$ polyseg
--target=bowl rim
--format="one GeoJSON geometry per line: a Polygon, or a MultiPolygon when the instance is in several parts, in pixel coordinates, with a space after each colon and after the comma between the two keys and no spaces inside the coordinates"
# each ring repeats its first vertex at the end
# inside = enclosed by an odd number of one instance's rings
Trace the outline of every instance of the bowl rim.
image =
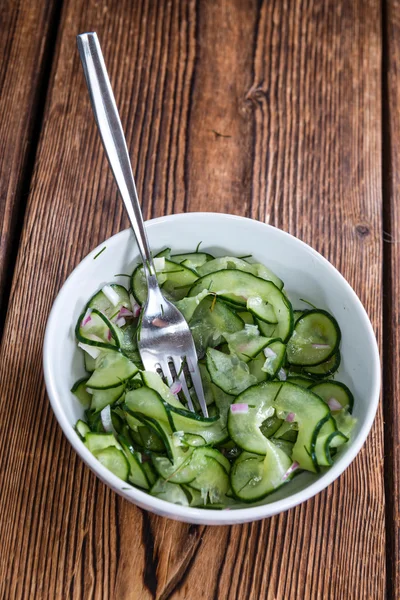
{"type": "Polygon", "coordinates": [[[342,474],[356,457],[364,444],[373,424],[379,403],[381,382],[381,367],[378,347],[373,328],[365,309],[356,293],[347,281],[335,267],[317,251],[297,237],[276,227],[250,218],[223,213],[207,212],[188,212],[159,217],[145,221],[146,229],[166,221],[184,221],[188,219],[220,219],[224,221],[239,221],[247,223],[251,227],[259,227],[297,243],[317,258],[344,287],[358,309],[368,335],[372,350],[373,358],[371,367],[373,384],[370,394],[371,400],[362,426],[356,438],[343,455],[340,463],[336,463],[314,482],[305,488],[285,498],[266,504],[237,509],[227,510],[204,509],[177,505],[155,497],[132,486],[122,489],[123,482],[97,461],[84,445],[69,422],[63,410],[63,403],[57,391],[55,378],[51,366],[51,344],[56,325],[56,316],[66,287],[70,279],[82,271],[105,244],[118,244],[119,240],[131,232],[130,228],[123,230],[103,241],[80,261],[64,282],[55,299],[48,317],[44,338],[43,355],[44,376],[47,391],[53,411],[63,432],[78,455],[99,478],[121,496],[143,509],[174,519],[191,523],[211,525],[224,525],[237,524],[267,518],[286,511],[313,497],[322,491],[342,474]]]}

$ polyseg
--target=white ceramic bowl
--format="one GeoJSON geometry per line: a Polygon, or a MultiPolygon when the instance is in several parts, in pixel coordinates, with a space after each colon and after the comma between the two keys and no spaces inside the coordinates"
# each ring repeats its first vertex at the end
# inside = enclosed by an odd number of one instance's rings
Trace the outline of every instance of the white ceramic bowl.
{"type": "Polygon", "coordinates": [[[371,428],[378,405],[380,385],[380,366],[378,350],[372,326],[362,305],[352,288],[332,265],[309,246],[283,231],[253,220],[229,215],[209,213],[188,213],[154,219],[146,224],[151,247],[156,250],[169,246],[176,252],[193,251],[201,240],[203,249],[217,255],[229,254],[239,256],[250,254],[258,261],[265,263],[283,279],[290,298],[296,308],[300,298],[304,297],[335,315],[342,330],[342,363],[337,377],[352,389],[355,398],[354,415],[358,420],[352,439],[335,457],[334,464],[327,472],[319,475],[304,473],[265,499],[261,505],[233,510],[207,510],[174,505],[134,488],[130,488],[98,462],[80,440],[73,427],[83,412],[79,403],[69,390],[75,380],[84,375],[82,355],[77,349],[74,337],[74,326],[87,299],[110,280],[127,285],[127,278],[114,278],[115,273],[131,273],[139,258],[137,245],[131,230],[122,231],[93,250],[78,266],[67,279],[54,303],[47,325],[44,344],[44,370],[47,389],[54,412],[65,434],[75,450],[100,479],[125,498],[143,508],[163,516],[192,523],[221,525],[242,523],[267,517],[287,510],[312,497],[333,482],[348,466],[360,450],[371,428]],[[105,247],[105,251],[94,260],[99,251],[105,247]]]}

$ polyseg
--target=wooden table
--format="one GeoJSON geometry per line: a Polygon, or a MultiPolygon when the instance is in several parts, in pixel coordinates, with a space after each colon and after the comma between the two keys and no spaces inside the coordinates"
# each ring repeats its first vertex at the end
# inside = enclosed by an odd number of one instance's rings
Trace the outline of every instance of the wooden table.
{"type": "Polygon", "coordinates": [[[0,335],[0,598],[10,600],[19,598],[212,599],[367,599],[400,598],[399,470],[400,466],[399,352],[400,192],[400,0],[43,0],[39,2],[4,0],[0,6],[0,335]],[[98,31],[121,113],[146,218],[188,211],[221,211],[247,216],[278,226],[309,243],[337,266],[359,295],[372,320],[382,351],[384,394],[371,434],[356,460],[334,484],[309,502],[274,518],[242,526],[210,528],[177,523],[144,512],[115,495],[86,468],[68,444],[54,418],[43,384],[42,347],[46,320],[54,298],[67,275],[95,245],[128,225],[94,125],[74,37],[87,29],[98,31]]]}

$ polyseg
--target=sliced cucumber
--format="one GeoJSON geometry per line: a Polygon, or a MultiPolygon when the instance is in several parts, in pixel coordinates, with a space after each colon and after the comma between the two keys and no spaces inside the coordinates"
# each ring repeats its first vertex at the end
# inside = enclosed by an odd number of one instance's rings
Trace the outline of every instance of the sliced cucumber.
{"type": "Polygon", "coordinates": [[[121,447],[112,433],[98,433],[88,432],[85,436],[85,444],[88,449],[93,453],[98,451],[103,450],[112,446],[118,449],[121,449],[121,447]]]}
{"type": "MultiPolygon", "coordinates": [[[[345,384],[335,381],[324,381],[326,382],[314,383],[310,388],[311,390],[322,398],[327,404],[330,400],[334,400],[340,404],[342,408],[347,409],[351,413],[353,408],[354,400],[353,394],[345,384]]],[[[332,409],[331,408],[332,412],[337,412],[332,409]]]]}
{"type": "Polygon", "coordinates": [[[264,349],[265,361],[262,370],[266,372],[269,378],[273,379],[278,373],[282,367],[284,363],[286,355],[286,346],[279,340],[277,341],[273,341],[264,349]]]}
{"type": "Polygon", "coordinates": [[[92,308],[90,314],[90,320],[87,320],[85,325],[82,324],[88,318],[86,309],[79,317],[75,330],[76,336],[79,342],[95,347],[114,350],[118,349],[120,345],[119,338],[116,328],[106,316],[95,308],[92,308]]]}
{"type": "Polygon", "coordinates": [[[82,378],[76,381],[72,388],[71,387],[71,392],[76,396],[81,404],[84,408],[88,408],[91,403],[91,395],[86,391],[88,378],[82,378]]]}
{"type": "Polygon", "coordinates": [[[143,489],[149,489],[149,483],[145,473],[142,467],[141,458],[139,453],[135,452],[127,440],[123,436],[119,436],[118,440],[122,447],[123,452],[129,464],[129,473],[128,478],[131,483],[143,489]]]}
{"type": "Polygon", "coordinates": [[[266,452],[265,456],[261,456],[247,452],[243,452],[236,460],[232,468],[230,480],[233,492],[238,499],[244,502],[254,502],[260,500],[281,486],[285,482],[284,477],[292,463],[292,461],[285,452],[269,440],[266,440],[266,452]]]}
{"type": "Polygon", "coordinates": [[[208,296],[204,298],[196,309],[189,323],[195,345],[199,356],[203,356],[207,347],[214,347],[221,341],[223,334],[233,334],[243,329],[244,323],[237,314],[228,307],[225,303],[214,296],[212,297],[208,296]]]}
{"type": "Polygon", "coordinates": [[[228,420],[228,429],[231,437],[242,449],[258,454],[265,454],[267,449],[266,438],[262,435],[260,428],[264,420],[269,417],[274,410],[284,413],[294,413],[294,420],[298,423],[299,430],[293,450],[293,460],[298,462],[301,468],[314,472],[318,470],[318,464],[315,454],[315,446],[318,433],[323,423],[330,415],[329,407],[315,394],[305,389],[290,383],[266,382],[250,388],[246,390],[236,398],[235,403],[248,404],[248,412],[239,414],[231,411],[228,420]]]}
{"type": "Polygon", "coordinates": [[[172,483],[164,480],[160,478],[155,483],[151,489],[150,493],[151,495],[161,499],[178,505],[185,506],[189,506],[188,498],[186,494],[179,484],[172,483]]]}
{"type": "Polygon", "coordinates": [[[91,431],[87,423],[82,420],[78,420],[75,426],[75,429],[78,434],[81,438],[83,440],[84,440],[87,434],[91,431]]]}
{"type": "Polygon", "coordinates": [[[211,261],[215,258],[210,254],[202,252],[196,252],[192,253],[187,253],[171,255],[170,260],[179,264],[188,261],[193,267],[197,269],[203,265],[208,261],[211,261]]]}
{"type": "Polygon", "coordinates": [[[291,336],[293,328],[293,313],[291,305],[286,296],[271,282],[242,271],[226,269],[226,270],[211,273],[202,277],[190,288],[189,296],[194,296],[206,289],[239,306],[246,306],[247,302],[250,297],[260,297],[265,304],[271,304],[273,308],[278,322],[274,327],[274,336],[280,338],[285,342],[291,336]]]}
{"type": "Polygon", "coordinates": [[[309,310],[302,315],[296,322],[292,336],[289,340],[287,346],[287,354],[288,360],[292,365],[309,366],[318,365],[328,360],[338,349],[341,337],[340,329],[334,317],[325,311],[321,310],[309,310]]]}
{"type": "Polygon", "coordinates": [[[138,371],[138,367],[126,357],[119,352],[105,354],[96,365],[96,369],[95,370],[87,382],[87,387],[91,389],[106,389],[119,387],[119,386],[133,377],[138,371]]]}
{"type": "Polygon", "coordinates": [[[231,354],[235,354],[244,362],[248,362],[259,354],[272,340],[259,335],[258,327],[253,325],[248,325],[233,334],[226,333],[224,337],[227,339],[229,349],[231,354]]]}
{"type": "Polygon", "coordinates": [[[287,381],[305,388],[309,388],[315,384],[315,380],[314,380],[310,378],[299,375],[292,375],[288,377],[287,381]]]}
{"type": "Polygon", "coordinates": [[[129,471],[129,464],[127,459],[123,452],[115,447],[108,447],[102,450],[93,451],[93,455],[99,460],[99,462],[114,474],[118,477],[124,481],[128,481],[129,471]]]}
{"type": "MultiPolygon", "coordinates": [[[[188,294],[187,292],[199,276],[195,272],[182,265],[169,260],[165,258],[165,264],[162,272],[157,273],[158,282],[162,286],[163,292],[170,299],[179,300],[188,294]]],[[[143,304],[147,297],[147,285],[142,265],[139,265],[132,274],[131,283],[132,293],[139,304],[143,304]]]]}
{"type": "Polygon", "coordinates": [[[337,371],[340,365],[341,359],[341,355],[338,349],[335,354],[325,362],[315,366],[303,367],[303,372],[315,379],[322,379],[331,375],[337,371]]]}
{"type": "Polygon", "coordinates": [[[250,373],[248,366],[235,355],[227,355],[212,348],[208,348],[206,357],[207,363],[207,368],[213,383],[222,389],[226,393],[232,395],[236,395],[257,382],[255,376],[250,373]]]}
{"type": "Polygon", "coordinates": [[[198,269],[200,276],[204,276],[211,273],[227,269],[233,270],[233,269],[252,274],[264,280],[272,281],[279,289],[283,289],[283,282],[271,271],[263,265],[258,263],[252,264],[244,260],[239,258],[226,256],[226,257],[217,258],[204,264],[198,269]]]}
{"type": "Polygon", "coordinates": [[[91,404],[91,408],[95,413],[100,411],[107,406],[114,404],[118,400],[119,400],[124,393],[125,389],[125,385],[120,385],[120,386],[108,389],[98,389],[100,390],[93,389],[93,394],[91,404]]]}
{"type": "Polygon", "coordinates": [[[95,308],[110,320],[112,320],[119,312],[122,307],[124,307],[131,310],[131,305],[128,291],[121,285],[111,283],[109,285],[117,295],[119,300],[117,304],[112,304],[102,290],[93,295],[87,304],[85,309],[91,308],[95,308]]]}

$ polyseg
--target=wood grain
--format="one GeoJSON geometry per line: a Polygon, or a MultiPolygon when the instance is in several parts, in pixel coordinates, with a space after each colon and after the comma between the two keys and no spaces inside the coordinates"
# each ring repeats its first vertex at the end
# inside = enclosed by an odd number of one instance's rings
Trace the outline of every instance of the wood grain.
{"type": "Polygon", "coordinates": [[[41,372],[41,348],[46,319],[56,293],[68,273],[93,246],[127,225],[93,122],[75,45],[75,33],[89,29],[98,31],[126,132],[145,216],[196,210],[224,211],[257,218],[276,225],[304,239],[338,266],[363,300],[380,340],[381,332],[381,127],[381,50],[380,5],[378,1],[311,0],[307,2],[236,0],[109,2],[66,0],[51,81],[51,88],[26,215],[0,358],[0,454],[3,466],[0,475],[0,597],[8,598],[227,599],[384,599],[386,590],[383,473],[383,425],[380,411],[367,444],[343,476],[320,495],[286,514],[248,525],[218,528],[192,526],[169,521],[142,511],[113,494],[84,467],[61,434],[47,400],[41,372]]]}
{"type": "Polygon", "coordinates": [[[384,336],[383,361],[385,373],[384,380],[385,416],[385,475],[387,506],[388,539],[387,552],[388,580],[388,595],[392,598],[400,598],[400,411],[399,407],[400,387],[399,371],[400,341],[399,330],[400,318],[398,277],[400,270],[400,197],[399,193],[400,175],[400,119],[398,113],[400,97],[400,3],[396,0],[389,0],[385,5],[384,19],[385,51],[383,91],[384,139],[384,166],[384,207],[383,216],[384,232],[383,236],[384,244],[384,336]]]}
{"type": "Polygon", "coordinates": [[[30,3],[17,0],[6,0],[0,3],[0,152],[0,336],[3,322],[1,313],[3,295],[8,288],[7,272],[12,268],[18,245],[18,230],[22,225],[25,199],[28,189],[37,136],[44,106],[48,55],[53,41],[52,28],[56,28],[56,24],[58,12],[56,0],[48,0],[30,3]]]}

